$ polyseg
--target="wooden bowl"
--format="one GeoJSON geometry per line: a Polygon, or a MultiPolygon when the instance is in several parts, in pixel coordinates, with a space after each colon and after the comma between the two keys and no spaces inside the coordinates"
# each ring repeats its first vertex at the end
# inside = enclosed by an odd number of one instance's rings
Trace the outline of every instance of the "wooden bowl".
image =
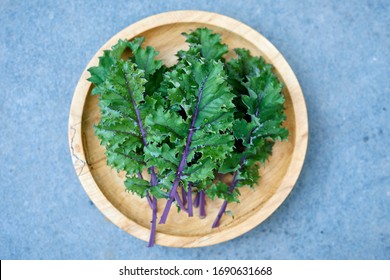
{"type": "MultiPolygon", "coordinates": [[[[237,47],[243,47],[249,49],[253,55],[262,55],[267,62],[274,64],[276,73],[285,85],[284,92],[286,99],[285,107],[287,118],[285,125],[290,132],[288,142],[277,143],[274,147],[272,156],[266,166],[258,171],[263,175],[255,191],[248,188],[241,189],[240,204],[229,204],[228,209],[234,213],[235,219],[225,214],[218,228],[212,230],[211,226],[223,200],[207,201],[207,218],[199,219],[195,208],[195,216],[190,218],[184,213],[177,213],[174,209],[170,212],[166,225],[157,225],[156,244],[175,247],[197,247],[217,244],[237,237],[254,228],[271,215],[286,198],[296,183],[304,161],[308,140],[308,124],[306,106],[300,86],[291,68],[276,48],[260,34],[246,25],[234,19],[218,14],[200,11],[175,11],[149,17],[131,25],[112,37],[95,55],[86,67],[87,69],[98,64],[98,58],[105,49],[109,49],[120,39],[131,39],[137,36],[144,36],[146,40],[145,45],[151,45],[160,52],[159,57],[166,65],[173,65],[176,60],[174,54],[179,50],[188,47],[181,33],[201,27],[207,27],[222,34],[222,41],[228,45],[230,50],[237,47]]],[[[105,216],[116,225],[134,236],[146,241],[149,237],[151,211],[146,200],[125,192],[123,181],[125,174],[119,174],[107,166],[104,150],[94,132],[93,125],[98,123],[100,116],[97,97],[89,95],[93,85],[87,81],[89,74],[85,69],[78,82],[72,101],[69,120],[69,143],[74,166],[82,185],[90,198],[105,216]]],[[[161,214],[166,200],[161,200],[158,205],[158,218],[161,214]]],[[[230,52],[226,58],[232,57],[234,53],[230,52]]]]}

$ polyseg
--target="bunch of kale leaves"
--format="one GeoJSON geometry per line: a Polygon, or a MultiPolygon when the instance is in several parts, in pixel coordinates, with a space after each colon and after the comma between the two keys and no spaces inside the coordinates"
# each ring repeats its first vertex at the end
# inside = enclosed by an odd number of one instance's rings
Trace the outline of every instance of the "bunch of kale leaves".
{"type": "Polygon", "coordinates": [[[224,56],[228,51],[228,46],[221,43],[221,36],[206,28],[199,28],[188,34],[184,34],[190,49],[177,52],[178,63],[168,68],[157,58],[158,52],[151,47],[142,48],[143,38],[136,38],[130,41],[121,40],[99,58],[99,65],[88,69],[91,75],[89,79],[95,86],[91,94],[99,94],[99,106],[101,110],[101,120],[95,127],[96,134],[106,149],[107,163],[117,170],[126,172],[125,186],[127,190],[147,200],[152,210],[151,232],[148,246],[153,246],[156,232],[157,212],[157,199],[166,199],[166,204],[159,221],[160,225],[166,222],[172,203],[176,204],[178,208],[193,216],[193,207],[199,207],[199,216],[204,217],[206,196],[212,199],[218,198],[225,200],[212,226],[217,228],[229,202],[239,202],[239,188],[243,186],[253,187],[259,180],[259,164],[264,164],[271,153],[275,141],[287,139],[288,131],[281,125],[285,118],[282,85],[272,71],[272,65],[265,63],[264,58],[251,56],[247,49],[234,49],[237,58],[225,61],[224,56]],[[229,184],[221,180],[228,173],[232,178],[229,184]],[[124,51],[131,52],[130,57],[123,59],[124,51]],[[145,178],[142,173],[146,168],[150,175],[145,178]]]}

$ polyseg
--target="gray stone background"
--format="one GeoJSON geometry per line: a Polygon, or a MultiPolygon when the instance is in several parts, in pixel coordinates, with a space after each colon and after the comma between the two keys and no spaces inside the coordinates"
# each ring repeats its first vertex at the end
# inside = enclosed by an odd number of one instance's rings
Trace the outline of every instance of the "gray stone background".
{"type": "Polygon", "coordinates": [[[290,259],[390,259],[390,74],[390,1],[297,1],[177,1],[22,1],[0,0],[0,259],[290,259]],[[210,247],[193,249],[180,249],[157,246],[149,250],[144,242],[131,236],[110,223],[89,200],[75,174],[68,147],[67,124],[72,95],[82,71],[95,52],[112,36],[129,25],[150,15],[178,9],[195,9],[216,12],[232,17],[249,25],[261,33],[277,47],[291,65],[299,80],[306,99],[309,117],[309,146],[306,160],[298,183],[283,205],[266,221],[246,234],[231,241],[210,247]]]}

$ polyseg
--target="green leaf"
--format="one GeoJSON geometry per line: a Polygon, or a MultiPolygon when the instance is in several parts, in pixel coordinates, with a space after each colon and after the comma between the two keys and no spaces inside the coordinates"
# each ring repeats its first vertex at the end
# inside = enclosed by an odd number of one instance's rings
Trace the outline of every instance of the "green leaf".
{"type": "MultiPolygon", "coordinates": [[[[131,50],[133,52],[133,56],[132,60],[137,64],[138,68],[144,70],[145,76],[149,81],[149,76],[153,75],[155,72],[161,68],[162,64],[161,60],[157,60],[156,57],[158,53],[155,49],[149,46],[142,48],[141,46],[145,40],[143,37],[138,37],[127,43],[127,45],[131,50]]],[[[152,78],[151,81],[152,82],[156,79],[152,78]]]]}
{"type": "Polygon", "coordinates": [[[256,163],[260,163],[265,164],[266,161],[272,153],[272,149],[275,143],[275,142],[270,140],[259,137],[253,140],[253,145],[248,147],[243,154],[245,155],[246,159],[246,166],[250,167],[256,164],[256,163]]]}
{"type": "Polygon", "coordinates": [[[284,97],[281,91],[282,89],[282,84],[278,82],[277,78],[271,73],[267,72],[263,72],[260,76],[248,77],[248,81],[243,85],[248,89],[249,95],[244,97],[243,95],[243,100],[245,104],[248,108],[248,114],[255,115],[262,121],[273,119],[278,118],[276,119],[285,120],[284,111],[284,97]]]}
{"type": "Polygon", "coordinates": [[[219,181],[218,182],[213,184],[206,190],[206,193],[213,201],[216,197],[228,201],[228,203],[235,202],[239,202],[238,196],[238,192],[230,192],[229,188],[230,188],[226,183],[219,181]]]}
{"type": "Polygon", "coordinates": [[[184,181],[187,183],[190,182],[195,182],[205,180],[208,178],[212,178],[214,177],[214,173],[213,171],[217,165],[215,161],[214,161],[208,157],[202,161],[198,161],[198,162],[193,164],[185,169],[185,173],[186,177],[184,181]]]}
{"type": "Polygon", "coordinates": [[[234,50],[238,57],[234,59],[229,60],[227,64],[227,70],[229,77],[235,79],[240,82],[245,82],[246,77],[255,76],[259,75],[265,71],[269,71],[272,69],[272,65],[266,63],[262,57],[251,56],[249,50],[241,48],[236,48],[234,50]]]}
{"type": "Polygon", "coordinates": [[[272,148],[274,141],[287,139],[288,133],[287,129],[281,125],[285,119],[284,108],[284,97],[282,93],[282,84],[272,72],[272,66],[265,63],[264,59],[260,57],[252,57],[247,49],[234,49],[239,58],[230,60],[226,65],[229,78],[228,82],[233,87],[235,95],[234,102],[238,112],[235,115],[235,119],[233,123],[233,134],[236,140],[234,152],[230,154],[221,167],[219,172],[223,173],[235,171],[239,177],[238,186],[246,185],[251,186],[255,185],[259,177],[257,171],[258,162],[264,163],[272,152],[272,148]]]}
{"type": "Polygon", "coordinates": [[[140,48],[143,43],[144,43],[145,39],[144,37],[137,37],[135,38],[127,43],[127,44],[134,54],[139,48],[140,48]]]}
{"type": "Polygon", "coordinates": [[[259,128],[253,133],[253,137],[257,137],[270,138],[273,140],[283,141],[281,140],[287,139],[288,135],[288,130],[284,127],[280,127],[281,121],[279,120],[268,120],[264,122],[263,122],[259,128]]]}
{"type": "Polygon", "coordinates": [[[138,37],[127,43],[129,47],[132,51],[133,56],[131,57],[132,61],[136,64],[138,68],[144,70],[144,74],[147,81],[145,85],[145,90],[147,95],[151,95],[158,90],[163,79],[163,74],[166,70],[166,67],[162,65],[162,61],[156,59],[158,52],[153,48],[149,46],[145,48],[140,47],[144,41],[144,37],[138,37]]]}
{"type": "Polygon", "coordinates": [[[252,122],[248,122],[244,119],[236,119],[233,124],[233,134],[236,139],[241,139],[245,143],[249,142],[249,138],[248,138],[252,132],[253,132],[256,127],[256,123],[252,122]]]}
{"type": "Polygon", "coordinates": [[[142,48],[138,48],[133,52],[134,56],[136,65],[137,64],[138,68],[144,70],[145,74],[147,78],[161,68],[162,64],[161,60],[156,60],[155,58],[158,54],[159,53],[152,48],[153,47],[147,46],[145,49],[142,48]]]}
{"type": "Polygon", "coordinates": [[[179,166],[171,172],[179,175],[184,185],[194,181],[205,182],[214,177],[214,172],[232,150],[234,142],[230,130],[232,126],[234,107],[232,101],[233,95],[226,81],[226,75],[221,62],[212,61],[196,58],[191,58],[178,64],[176,68],[165,75],[165,84],[168,95],[169,103],[163,108],[159,108],[148,117],[146,122],[155,146],[160,146],[167,141],[167,145],[174,151],[173,153],[179,161],[185,159],[185,164],[181,166],[182,170],[179,170],[179,166]],[[174,104],[185,109],[181,112],[171,110],[174,104]]]}
{"type": "Polygon", "coordinates": [[[161,184],[158,184],[158,185],[150,187],[148,191],[152,195],[156,198],[158,199],[163,198],[167,198],[168,195],[167,195],[165,186],[161,184]]]}
{"type": "Polygon", "coordinates": [[[234,103],[237,109],[236,114],[236,118],[244,118],[245,114],[246,108],[243,102],[248,94],[248,91],[244,84],[248,81],[248,77],[259,76],[261,73],[266,72],[272,75],[272,65],[266,63],[262,57],[251,56],[249,50],[241,48],[233,49],[237,55],[237,58],[229,60],[226,64],[226,67],[228,75],[228,82],[233,88],[236,95],[234,99],[234,103]]]}
{"type": "Polygon", "coordinates": [[[103,55],[99,58],[99,62],[98,66],[91,67],[87,70],[91,73],[91,77],[87,79],[96,86],[92,92],[92,94],[100,94],[101,92],[98,86],[104,82],[112,66],[116,61],[120,59],[123,53],[127,47],[128,41],[119,40],[118,43],[113,46],[111,50],[104,50],[103,55]]]}
{"type": "Polygon", "coordinates": [[[159,90],[159,89],[163,80],[163,76],[166,71],[167,68],[163,65],[154,72],[152,76],[147,77],[148,81],[145,85],[145,91],[149,96],[153,96],[154,99],[159,99],[159,96],[154,94],[159,90]]]}
{"type": "Polygon", "coordinates": [[[118,128],[118,125],[106,125],[103,119],[99,124],[95,126],[95,133],[101,140],[101,144],[106,146],[110,149],[113,150],[122,146],[135,152],[137,148],[142,147],[143,145],[141,136],[137,133],[127,130],[118,128]]]}
{"type": "Polygon", "coordinates": [[[98,86],[105,81],[110,69],[122,56],[126,49],[131,49],[132,53],[131,60],[136,63],[138,68],[144,70],[145,76],[148,80],[148,82],[145,86],[147,89],[148,93],[152,93],[157,90],[158,87],[162,80],[163,71],[159,71],[162,66],[161,60],[156,60],[158,52],[149,46],[144,49],[141,46],[144,41],[142,37],[137,37],[131,41],[123,40],[119,40],[117,44],[113,46],[111,50],[105,50],[99,60],[99,65],[88,69],[91,75],[91,77],[87,79],[92,82],[95,86],[91,94],[102,94],[102,89],[98,86]]]}
{"type": "Polygon", "coordinates": [[[149,132],[150,141],[154,142],[159,143],[168,138],[170,142],[176,145],[179,145],[183,138],[188,134],[189,124],[183,120],[183,119],[180,115],[173,111],[168,110],[164,110],[164,108],[160,107],[154,111],[148,113],[150,114],[146,117],[145,124],[149,132]]]}
{"type": "Polygon", "coordinates": [[[129,42],[126,40],[122,40],[120,39],[117,44],[115,44],[112,48],[110,55],[117,60],[121,59],[122,56],[124,52],[128,47],[129,42]]]}
{"type": "Polygon", "coordinates": [[[240,162],[242,157],[242,154],[237,152],[233,152],[226,158],[225,158],[218,171],[218,173],[225,174],[238,170],[240,166],[240,162]]]}
{"type": "Polygon", "coordinates": [[[216,33],[212,33],[212,30],[205,28],[199,28],[189,34],[182,33],[186,38],[186,42],[190,43],[190,47],[188,51],[179,51],[177,56],[182,59],[186,59],[190,56],[199,55],[207,60],[218,60],[222,59],[222,56],[228,52],[228,46],[225,44],[221,44],[221,35],[216,33]]]}
{"type": "Polygon", "coordinates": [[[148,181],[134,177],[127,177],[124,183],[127,191],[128,191],[141,197],[142,198],[146,196],[148,192],[150,184],[148,181]]]}
{"type": "Polygon", "coordinates": [[[149,166],[154,166],[159,170],[160,174],[165,172],[167,170],[176,170],[179,164],[179,160],[177,157],[176,150],[169,147],[166,143],[162,144],[162,147],[158,147],[155,142],[151,142],[148,146],[144,148],[145,158],[149,166]]]}
{"type": "Polygon", "coordinates": [[[144,78],[144,72],[136,67],[136,65],[129,60],[128,61],[118,60],[112,65],[109,73],[107,74],[106,79],[100,86],[102,93],[99,99],[99,105],[102,111],[102,115],[99,124],[95,126],[95,132],[101,142],[106,148],[107,163],[118,170],[125,170],[129,176],[142,171],[145,167],[145,160],[142,151],[144,145],[144,141],[140,126],[143,120],[139,120],[137,116],[137,110],[140,115],[145,116],[149,112],[142,112],[149,106],[154,106],[149,97],[146,102],[143,94],[146,81],[144,78]]]}
{"type": "Polygon", "coordinates": [[[259,167],[257,163],[249,167],[248,165],[247,165],[242,168],[238,174],[238,182],[237,186],[235,190],[238,191],[238,188],[244,186],[248,186],[252,188],[257,184],[260,178],[259,171],[259,167]]]}

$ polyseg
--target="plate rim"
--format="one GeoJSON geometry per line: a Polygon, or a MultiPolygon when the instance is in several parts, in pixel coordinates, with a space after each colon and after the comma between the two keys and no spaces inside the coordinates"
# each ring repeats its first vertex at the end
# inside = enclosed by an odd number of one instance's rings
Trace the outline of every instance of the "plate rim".
{"type": "Polygon", "coordinates": [[[192,236],[180,236],[157,232],[156,237],[156,244],[171,247],[200,247],[213,245],[233,239],[249,231],[257,226],[272,215],[285,200],[295,186],[303,166],[308,146],[308,118],[305,100],[299,82],[289,64],[275,46],[256,30],[237,20],[224,15],[211,12],[196,10],[181,10],[161,13],[153,15],[136,22],[121,30],[107,41],[95,54],[83,71],[74,92],[71,104],[68,125],[68,139],[73,165],[77,175],[86,193],[96,206],[112,223],[134,236],[142,240],[147,241],[149,234],[149,229],[135,222],[127,217],[110,202],[99,188],[92,175],[90,168],[87,163],[82,136],[82,120],[84,106],[91,83],[86,79],[90,76],[86,69],[98,64],[98,58],[104,50],[109,48],[122,38],[131,38],[148,30],[164,25],[176,23],[201,23],[220,27],[240,35],[255,46],[261,44],[267,51],[265,55],[278,71],[282,77],[289,92],[294,109],[295,123],[301,124],[295,127],[295,142],[290,163],[277,191],[264,204],[261,211],[255,212],[242,223],[233,231],[224,231],[217,228],[207,235],[202,237],[192,236]],[[223,232],[223,238],[218,237],[223,232]]]}

